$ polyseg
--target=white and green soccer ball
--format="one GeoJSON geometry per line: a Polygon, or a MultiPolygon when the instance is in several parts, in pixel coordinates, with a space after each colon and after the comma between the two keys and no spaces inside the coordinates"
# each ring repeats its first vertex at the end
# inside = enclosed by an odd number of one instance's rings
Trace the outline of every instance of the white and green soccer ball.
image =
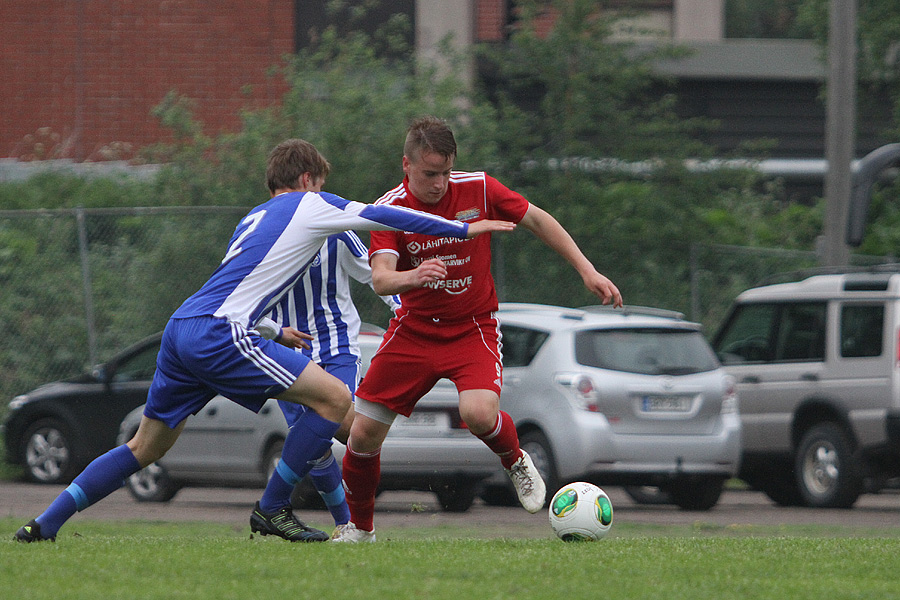
{"type": "Polygon", "coordinates": [[[549,519],[551,527],[558,537],[564,541],[595,541],[605,536],[611,528],[613,520],[613,509],[609,498],[605,492],[597,486],[586,482],[576,482],[565,485],[557,491],[550,502],[549,511],[549,519]]]}

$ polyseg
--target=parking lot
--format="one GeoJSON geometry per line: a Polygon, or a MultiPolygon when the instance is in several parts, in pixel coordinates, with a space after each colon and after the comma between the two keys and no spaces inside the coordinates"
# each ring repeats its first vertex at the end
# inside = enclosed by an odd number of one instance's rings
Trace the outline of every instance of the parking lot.
{"type": "MultiPolygon", "coordinates": [[[[667,525],[706,525],[722,527],[800,525],[812,524],[871,529],[900,529],[900,494],[891,492],[863,495],[853,509],[782,508],[772,504],[762,493],[746,491],[726,491],[715,509],[703,512],[683,511],[673,506],[637,505],[620,488],[608,487],[608,492],[614,504],[616,522],[667,525]]],[[[172,502],[161,504],[136,502],[125,490],[119,490],[96,506],[76,515],[66,527],[71,531],[75,529],[79,520],[107,519],[116,520],[140,519],[150,521],[214,521],[231,527],[248,529],[249,513],[262,491],[257,489],[190,488],[183,490],[172,502]]],[[[521,509],[487,506],[479,501],[466,513],[447,513],[441,511],[433,494],[414,492],[385,492],[377,498],[375,526],[389,538],[391,529],[441,525],[467,527],[483,525],[486,529],[514,537],[539,537],[551,535],[545,512],[530,515],[521,509]]],[[[54,499],[64,486],[2,482],[0,486],[0,504],[3,516],[14,517],[24,521],[35,516],[54,499]]],[[[325,511],[303,511],[301,518],[324,528],[331,522],[325,511]]]]}

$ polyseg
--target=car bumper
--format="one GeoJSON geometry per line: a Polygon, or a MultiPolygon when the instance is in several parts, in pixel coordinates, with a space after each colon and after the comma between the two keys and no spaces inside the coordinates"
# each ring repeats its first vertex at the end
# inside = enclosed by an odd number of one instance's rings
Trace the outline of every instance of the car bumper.
{"type": "MultiPolygon", "coordinates": [[[[381,470],[383,476],[397,475],[462,476],[482,478],[495,474],[499,467],[499,459],[478,439],[470,435],[463,438],[453,438],[442,440],[431,438],[401,438],[394,436],[388,436],[383,445],[381,453],[381,470]]],[[[333,452],[341,460],[346,448],[340,444],[334,444],[333,452]]]]}
{"type": "Polygon", "coordinates": [[[706,435],[677,435],[615,434],[606,426],[597,423],[593,428],[582,431],[579,437],[582,441],[580,452],[571,453],[573,460],[566,461],[564,457],[560,457],[560,476],[565,479],[582,475],[597,479],[619,479],[627,480],[629,475],[635,475],[637,480],[643,476],[656,475],[668,478],[683,475],[715,475],[729,478],[738,472],[741,454],[741,430],[738,415],[724,415],[714,433],[706,435]]]}

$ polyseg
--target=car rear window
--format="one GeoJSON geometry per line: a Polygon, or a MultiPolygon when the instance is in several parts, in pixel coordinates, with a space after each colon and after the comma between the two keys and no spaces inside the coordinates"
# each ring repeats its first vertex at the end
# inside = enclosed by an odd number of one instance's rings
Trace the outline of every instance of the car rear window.
{"type": "Polygon", "coordinates": [[[653,328],[631,328],[627,329],[603,329],[583,331],[576,334],[575,338],[577,362],[582,365],[632,373],[655,375],[681,375],[713,370],[719,367],[718,361],[707,342],[700,332],[681,329],[653,328]]]}
{"type": "Polygon", "coordinates": [[[505,324],[501,326],[502,338],[503,366],[508,367],[516,367],[529,365],[541,347],[549,336],[546,332],[505,324]]]}

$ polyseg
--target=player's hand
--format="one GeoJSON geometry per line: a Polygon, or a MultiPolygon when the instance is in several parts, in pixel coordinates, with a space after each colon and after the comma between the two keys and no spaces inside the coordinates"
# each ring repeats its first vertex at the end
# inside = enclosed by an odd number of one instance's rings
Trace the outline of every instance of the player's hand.
{"type": "Polygon", "coordinates": [[[440,280],[445,279],[447,275],[447,269],[445,263],[436,257],[422,262],[419,266],[412,270],[407,272],[410,279],[407,283],[414,287],[422,287],[430,283],[440,280]]]}
{"type": "Polygon", "coordinates": [[[595,271],[584,278],[584,282],[586,286],[591,292],[600,297],[604,305],[611,304],[617,308],[623,306],[623,299],[621,294],[616,286],[609,279],[598,272],[595,271]]]}
{"type": "Polygon", "coordinates": [[[484,233],[497,232],[507,232],[515,230],[516,224],[508,221],[488,220],[479,220],[469,224],[467,239],[470,239],[484,233]]]}
{"type": "Polygon", "coordinates": [[[309,350],[312,347],[306,341],[314,339],[312,335],[302,332],[301,332],[292,327],[283,327],[281,336],[277,339],[275,341],[289,348],[301,348],[309,350]]]}

